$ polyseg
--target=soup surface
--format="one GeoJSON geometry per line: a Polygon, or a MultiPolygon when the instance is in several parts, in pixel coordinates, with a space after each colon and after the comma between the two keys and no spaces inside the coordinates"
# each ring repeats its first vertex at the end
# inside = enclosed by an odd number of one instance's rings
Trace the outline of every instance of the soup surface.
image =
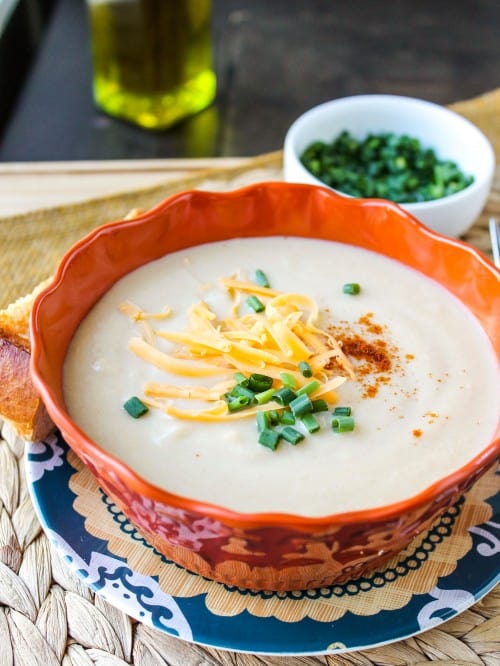
{"type": "MultiPolygon", "coordinates": [[[[64,390],[69,415],[96,442],[154,484],[175,493],[246,512],[281,512],[317,516],[384,505],[410,497],[467,462],[489,443],[497,424],[500,389],[498,366],[490,342],[475,319],[460,302],[433,281],[399,263],[363,249],[325,241],[288,237],[238,239],[199,246],[165,256],[125,276],[98,302],[79,327],[71,343],[65,363],[64,390]],[[274,452],[259,443],[255,416],[217,421],[179,418],[153,406],[142,418],[134,419],[122,407],[131,396],[143,397],[145,382],[165,382],[181,386],[201,385],[209,387],[228,380],[228,375],[200,377],[177,376],[156,367],[128,349],[130,338],[151,338],[151,330],[184,331],[190,307],[202,301],[220,318],[250,312],[244,297],[236,308],[232,291],[221,287],[220,278],[232,276],[251,281],[257,268],[264,270],[274,291],[308,295],[319,305],[321,327],[336,336],[355,371],[355,379],[349,378],[336,389],[338,405],[350,405],[355,424],[353,432],[333,433],[331,411],[315,414],[322,428],[312,435],[299,423],[293,426],[306,436],[295,446],[281,440],[274,452]],[[171,315],[149,320],[146,326],[119,311],[124,302],[132,302],[148,313],[160,313],[168,305],[171,315]],[[358,283],[362,289],[355,296],[343,293],[344,283],[358,283]]],[[[206,404],[175,398],[164,401],[183,410],[204,409],[206,404]]],[[[154,344],[169,355],[180,346],[155,335],[154,344]]]]}

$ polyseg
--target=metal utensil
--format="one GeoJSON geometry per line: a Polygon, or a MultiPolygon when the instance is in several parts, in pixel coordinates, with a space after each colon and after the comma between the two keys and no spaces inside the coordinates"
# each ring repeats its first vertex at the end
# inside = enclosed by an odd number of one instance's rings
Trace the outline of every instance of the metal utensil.
{"type": "Polygon", "coordinates": [[[490,218],[489,223],[489,230],[494,264],[500,269],[500,229],[498,221],[494,218],[490,218]]]}

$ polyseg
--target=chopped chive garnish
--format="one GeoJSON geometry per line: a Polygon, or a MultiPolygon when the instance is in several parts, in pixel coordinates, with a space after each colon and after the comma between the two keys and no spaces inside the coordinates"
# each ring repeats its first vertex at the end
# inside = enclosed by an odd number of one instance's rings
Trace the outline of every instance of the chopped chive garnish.
{"type": "Polygon", "coordinates": [[[345,283],[343,286],[343,293],[351,295],[356,295],[360,293],[361,289],[360,290],[360,285],[357,283],[345,283]]]}
{"type": "Polygon", "coordinates": [[[350,416],[351,414],[351,407],[349,406],[339,406],[334,408],[333,415],[336,416],[341,415],[346,416],[350,416]]]}
{"type": "Polygon", "coordinates": [[[255,282],[260,286],[268,288],[270,287],[270,284],[266,275],[261,269],[257,269],[255,273],[255,282]]]}
{"type": "Polygon", "coordinates": [[[461,170],[455,161],[438,157],[434,150],[414,136],[392,132],[369,132],[366,137],[358,139],[347,130],[343,130],[331,140],[310,142],[300,156],[301,164],[318,179],[336,190],[354,197],[379,197],[400,203],[412,203],[439,199],[464,189],[475,179],[461,170]]]}
{"type": "Polygon", "coordinates": [[[274,392],[274,399],[281,404],[286,406],[293,400],[296,398],[296,394],[293,390],[288,387],[284,387],[274,392]]]}
{"type": "Polygon", "coordinates": [[[370,132],[363,138],[357,138],[347,130],[343,130],[331,140],[310,142],[301,153],[300,159],[305,168],[318,179],[332,188],[345,194],[362,198],[378,197],[391,200],[397,203],[412,203],[438,199],[461,190],[469,185],[475,178],[463,172],[453,160],[438,157],[434,150],[414,136],[389,132],[370,132]]]}
{"type": "Polygon", "coordinates": [[[284,425],[294,425],[296,421],[294,414],[290,411],[288,410],[284,410],[280,416],[280,423],[284,425]]]}
{"type": "Polygon", "coordinates": [[[235,397],[230,396],[227,393],[225,396],[228,406],[228,411],[233,412],[248,408],[250,404],[249,399],[243,395],[235,397]]]}
{"type": "Polygon", "coordinates": [[[275,425],[279,423],[280,416],[277,410],[269,410],[267,413],[269,418],[269,422],[271,425],[275,425]]]}
{"type": "Polygon", "coordinates": [[[279,432],[269,429],[264,429],[260,434],[258,439],[259,443],[268,448],[272,450],[275,450],[281,436],[279,432]]]}
{"type": "Polygon", "coordinates": [[[262,374],[254,373],[249,376],[248,381],[248,388],[255,392],[261,392],[266,390],[272,387],[273,383],[273,378],[262,374]]]}
{"type": "Polygon", "coordinates": [[[312,412],[312,403],[310,399],[307,394],[303,394],[298,396],[294,400],[290,402],[289,406],[296,418],[308,413],[312,412]]]}
{"type": "Polygon", "coordinates": [[[233,376],[237,383],[247,382],[247,378],[243,373],[239,372],[235,372],[233,376]]]}
{"type": "Polygon", "coordinates": [[[285,426],[281,431],[281,436],[287,441],[293,445],[297,444],[304,439],[304,435],[297,430],[291,426],[285,426]]]}
{"type": "Polygon", "coordinates": [[[320,429],[320,425],[316,418],[310,412],[301,417],[302,422],[310,434],[316,432],[320,429]]]}
{"type": "Polygon", "coordinates": [[[255,399],[258,404],[264,404],[268,402],[273,398],[275,392],[276,391],[272,388],[255,394],[255,399]]]}
{"type": "Polygon", "coordinates": [[[333,417],[331,422],[332,428],[335,433],[349,432],[354,430],[354,421],[353,417],[349,416],[338,415],[333,417]]]}
{"type": "Polygon", "coordinates": [[[264,430],[269,428],[269,419],[268,412],[264,411],[262,411],[257,413],[256,417],[257,423],[257,427],[259,431],[260,432],[265,431],[264,430]]]}
{"type": "Polygon", "coordinates": [[[241,384],[236,384],[228,394],[230,398],[238,397],[242,396],[248,398],[248,404],[252,404],[255,397],[255,393],[251,389],[246,387],[241,384]]]}
{"type": "Polygon", "coordinates": [[[134,396],[126,401],[123,405],[123,407],[127,412],[131,416],[136,419],[146,414],[149,410],[148,406],[143,403],[138,397],[134,396]]]}
{"type": "Polygon", "coordinates": [[[251,308],[256,312],[261,312],[265,310],[265,306],[256,295],[250,295],[246,300],[247,305],[251,308]]]}
{"type": "Polygon", "coordinates": [[[314,380],[310,382],[309,382],[302,387],[296,392],[298,396],[300,395],[304,395],[304,394],[308,395],[312,393],[317,390],[320,386],[320,382],[314,380]]]}
{"type": "Polygon", "coordinates": [[[304,361],[301,361],[298,366],[300,371],[303,376],[308,378],[312,377],[313,373],[311,368],[308,362],[304,361]]]}
{"type": "Polygon", "coordinates": [[[296,389],[296,381],[295,377],[291,374],[286,372],[281,372],[280,375],[283,385],[292,389],[296,389]]]}
{"type": "Polygon", "coordinates": [[[328,411],[328,404],[325,400],[321,399],[317,399],[312,401],[313,412],[317,412],[328,411]]]}

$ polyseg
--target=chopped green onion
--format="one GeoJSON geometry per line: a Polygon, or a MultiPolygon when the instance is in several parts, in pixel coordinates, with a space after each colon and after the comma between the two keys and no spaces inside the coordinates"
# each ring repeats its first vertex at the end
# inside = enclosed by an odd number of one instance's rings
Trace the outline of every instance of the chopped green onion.
{"type": "Polygon", "coordinates": [[[321,385],[317,380],[312,380],[314,381],[309,382],[302,387],[296,392],[297,396],[306,394],[308,395],[312,393],[318,389],[321,385]]]}
{"type": "Polygon", "coordinates": [[[270,287],[270,284],[266,275],[261,269],[257,269],[255,273],[255,282],[260,286],[268,288],[270,287]]]}
{"type": "Polygon", "coordinates": [[[272,387],[273,383],[273,378],[266,375],[256,373],[252,373],[248,379],[248,387],[255,392],[261,392],[266,390],[272,387]]]}
{"type": "Polygon", "coordinates": [[[240,411],[240,410],[248,408],[251,405],[249,400],[246,396],[240,395],[242,396],[233,397],[226,393],[225,398],[230,412],[240,411]]]}
{"type": "Polygon", "coordinates": [[[351,407],[349,406],[339,406],[334,408],[333,415],[336,416],[341,415],[346,416],[350,416],[351,414],[351,407]]]}
{"type": "Polygon", "coordinates": [[[250,295],[246,300],[247,305],[257,313],[261,312],[265,310],[265,306],[256,295],[250,295]]]}
{"type": "Polygon", "coordinates": [[[234,373],[233,377],[236,381],[236,382],[240,384],[247,381],[247,378],[244,374],[240,372],[235,372],[237,373],[234,373]]]}
{"type": "Polygon", "coordinates": [[[255,394],[255,399],[258,404],[264,404],[268,402],[273,398],[275,392],[276,391],[272,388],[255,394]]]}
{"type": "Polygon", "coordinates": [[[473,182],[473,177],[462,172],[456,162],[438,157],[435,150],[430,146],[424,144],[416,137],[390,132],[368,133],[362,138],[355,138],[349,131],[344,129],[331,141],[316,140],[307,145],[300,158],[304,166],[319,180],[334,189],[355,197],[376,197],[389,199],[397,203],[412,203],[432,200],[450,195],[465,188],[473,182]]]}
{"type": "Polygon", "coordinates": [[[251,389],[246,387],[241,384],[236,384],[228,394],[230,398],[238,397],[243,396],[247,398],[250,404],[252,404],[255,398],[255,393],[251,389]]]}
{"type": "Polygon", "coordinates": [[[283,385],[288,387],[292,389],[296,389],[296,381],[295,377],[291,374],[286,372],[281,372],[280,375],[283,385]]]}
{"type": "Polygon", "coordinates": [[[292,401],[289,404],[289,406],[296,418],[308,413],[312,412],[312,403],[308,395],[304,394],[298,396],[292,401]]]}
{"type": "Polygon", "coordinates": [[[303,376],[308,378],[312,377],[313,373],[311,367],[308,362],[304,361],[301,361],[298,366],[300,371],[303,376]]]}
{"type": "Polygon", "coordinates": [[[262,411],[257,413],[256,417],[258,430],[261,432],[269,428],[269,419],[268,412],[264,411],[262,411]]]}
{"type": "Polygon", "coordinates": [[[293,400],[296,398],[296,394],[293,390],[288,387],[284,387],[274,392],[274,400],[285,406],[289,404],[293,400]]]}
{"type": "Polygon", "coordinates": [[[294,425],[296,421],[294,414],[290,411],[288,410],[284,410],[280,416],[280,420],[281,424],[286,425],[294,425]]]}
{"type": "Polygon", "coordinates": [[[285,426],[281,431],[281,436],[287,441],[293,445],[297,444],[304,439],[304,435],[300,432],[291,426],[285,426]]]}
{"type": "Polygon", "coordinates": [[[268,448],[274,451],[276,448],[278,443],[281,436],[279,432],[269,429],[264,429],[260,434],[258,439],[259,443],[268,448]]]}
{"type": "Polygon", "coordinates": [[[361,289],[359,284],[357,283],[347,283],[343,285],[343,293],[351,295],[356,295],[360,293],[361,289]]]}
{"type": "Polygon", "coordinates": [[[315,399],[317,400],[312,400],[313,413],[314,412],[319,412],[328,411],[328,404],[325,400],[321,399],[315,399]]]}
{"type": "Polygon", "coordinates": [[[138,397],[134,396],[126,401],[123,405],[123,407],[131,417],[138,419],[149,411],[148,406],[143,403],[138,397]]]}
{"type": "Polygon", "coordinates": [[[279,423],[280,416],[277,410],[269,410],[268,412],[269,422],[271,425],[275,425],[279,423]]]}
{"type": "Polygon", "coordinates": [[[340,415],[333,417],[331,422],[332,428],[335,433],[349,432],[354,430],[354,419],[350,416],[346,416],[340,415]]]}
{"type": "Polygon", "coordinates": [[[320,425],[316,418],[311,413],[307,413],[300,418],[302,422],[310,434],[316,432],[320,429],[320,425]]]}

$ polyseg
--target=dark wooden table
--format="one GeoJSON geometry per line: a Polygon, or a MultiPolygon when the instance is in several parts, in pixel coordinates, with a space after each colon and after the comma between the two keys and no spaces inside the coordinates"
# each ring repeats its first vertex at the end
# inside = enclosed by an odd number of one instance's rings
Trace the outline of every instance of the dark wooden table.
{"type": "Polygon", "coordinates": [[[91,90],[91,70],[85,0],[58,0],[32,68],[0,139],[0,161],[67,160],[254,155],[280,148],[288,125],[304,110],[326,100],[351,94],[379,92],[416,96],[444,104],[478,95],[500,85],[500,1],[494,0],[394,0],[390,2],[315,0],[213,0],[213,20],[218,93],[214,106],[171,129],[159,133],[143,130],[106,116],[94,107],[91,90]]]}

